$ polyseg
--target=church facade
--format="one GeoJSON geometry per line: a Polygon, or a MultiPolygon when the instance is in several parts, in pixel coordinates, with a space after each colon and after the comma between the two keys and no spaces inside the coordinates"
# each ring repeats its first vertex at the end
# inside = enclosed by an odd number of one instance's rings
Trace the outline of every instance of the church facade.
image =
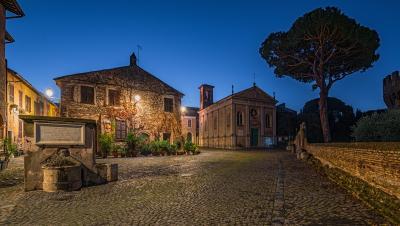
{"type": "Polygon", "coordinates": [[[276,142],[276,100],[254,84],[254,86],[240,92],[235,93],[220,100],[215,103],[213,101],[213,86],[204,84],[200,86],[199,137],[199,145],[202,147],[231,149],[252,148],[260,148],[273,146],[276,142]]]}

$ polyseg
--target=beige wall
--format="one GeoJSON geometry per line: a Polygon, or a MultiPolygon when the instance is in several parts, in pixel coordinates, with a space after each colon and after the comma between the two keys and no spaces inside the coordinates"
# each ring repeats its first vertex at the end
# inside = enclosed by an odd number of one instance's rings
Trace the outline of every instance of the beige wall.
{"type": "Polygon", "coordinates": [[[227,148],[231,149],[238,148],[246,148],[251,147],[250,139],[251,133],[251,128],[258,128],[258,145],[255,147],[264,147],[264,138],[269,136],[273,140],[275,140],[276,134],[276,109],[274,105],[270,105],[264,102],[251,101],[231,98],[210,106],[208,108],[201,110],[199,114],[200,120],[200,130],[199,145],[204,147],[227,148]],[[243,125],[237,125],[236,119],[237,115],[237,112],[242,112],[243,125]],[[266,114],[270,115],[271,128],[266,128],[266,114]],[[258,115],[251,119],[250,118],[250,109],[255,109],[258,115]]]}
{"type": "Polygon", "coordinates": [[[189,133],[193,134],[192,135],[192,142],[196,144],[198,144],[198,136],[196,136],[196,117],[194,116],[182,116],[181,123],[182,121],[182,135],[186,141],[189,133]],[[189,128],[188,123],[189,119],[191,121],[191,125],[189,128]]]}
{"type": "Polygon", "coordinates": [[[35,101],[37,102],[42,101],[44,107],[42,116],[58,116],[58,109],[56,105],[46,99],[43,95],[39,93],[13,73],[13,72],[7,70],[7,78],[8,82],[7,91],[7,109],[8,113],[7,128],[8,132],[11,136],[12,140],[22,146],[24,142],[22,131],[19,130],[23,128],[23,124],[19,117],[20,114],[25,115],[35,115],[35,101]],[[31,110],[29,111],[26,104],[26,97],[29,97],[31,101],[31,110]],[[22,101],[20,104],[20,91],[22,94],[22,101]],[[10,87],[13,86],[14,92],[12,93],[10,87]]]}

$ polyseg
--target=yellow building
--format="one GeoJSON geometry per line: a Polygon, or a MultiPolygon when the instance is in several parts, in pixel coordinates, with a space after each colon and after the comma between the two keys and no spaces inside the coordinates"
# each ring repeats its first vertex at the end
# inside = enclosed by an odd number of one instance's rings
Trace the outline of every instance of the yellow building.
{"type": "Polygon", "coordinates": [[[12,139],[12,141],[18,144],[21,149],[25,142],[23,132],[23,122],[19,119],[19,115],[28,115],[51,116],[58,116],[58,106],[48,99],[40,92],[36,89],[26,80],[20,75],[16,72],[10,69],[7,69],[7,107],[7,133],[8,137],[12,139]]]}

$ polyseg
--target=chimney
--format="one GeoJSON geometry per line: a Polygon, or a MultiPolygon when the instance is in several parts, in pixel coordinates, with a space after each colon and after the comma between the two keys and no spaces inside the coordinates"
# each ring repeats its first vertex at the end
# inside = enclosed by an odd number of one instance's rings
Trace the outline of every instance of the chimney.
{"type": "Polygon", "coordinates": [[[201,110],[213,104],[213,88],[215,87],[207,84],[203,84],[199,87],[200,91],[200,110],[201,110]]]}
{"type": "Polygon", "coordinates": [[[134,66],[137,65],[137,58],[135,54],[136,53],[132,53],[132,55],[130,57],[130,66],[134,66]]]}

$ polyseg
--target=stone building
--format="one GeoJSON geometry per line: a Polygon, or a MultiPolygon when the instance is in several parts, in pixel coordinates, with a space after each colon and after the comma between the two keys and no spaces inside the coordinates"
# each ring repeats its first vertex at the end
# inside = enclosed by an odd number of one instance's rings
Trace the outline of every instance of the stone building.
{"type": "Polygon", "coordinates": [[[222,148],[234,149],[241,148],[258,148],[271,146],[276,143],[276,100],[254,84],[254,86],[240,92],[233,94],[222,99],[215,103],[213,101],[213,86],[209,85],[200,85],[200,106],[199,116],[200,120],[199,141],[199,145],[203,147],[222,148]]]}
{"type": "Polygon", "coordinates": [[[8,96],[7,105],[7,114],[8,118],[7,123],[7,137],[11,139],[14,142],[18,144],[21,149],[24,149],[23,146],[26,142],[24,138],[23,129],[23,122],[19,119],[19,115],[51,116],[58,116],[58,106],[48,99],[39,91],[35,88],[26,80],[14,70],[8,69],[7,72],[7,79],[8,83],[7,92],[8,96]]]}
{"type": "Polygon", "coordinates": [[[184,107],[182,111],[182,117],[181,122],[182,120],[182,134],[183,138],[187,141],[190,141],[196,144],[198,144],[199,132],[199,113],[198,115],[199,108],[193,107],[184,107]]]}
{"type": "Polygon", "coordinates": [[[386,106],[387,104],[388,109],[400,109],[400,75],[399,71],[396,71],[391,74],[385,77],[383,81],[383,95],[386,106]]]}
{"type": "Polygon", "coordinates": [[[6,19],[11,18],[15,18],[24,16],[24,13],[16,0],[1,0],[0,3],[0,139],[4,138],[6,134],[7,128],[7,93],[6,95],[7,87],[7,66],[5,54],[5,44],[15,41],[10,34],[6,30],[6,19]],[[7,15],[8,12],[14,15],[7,15]]]}
{"type": "Polygon", "coordinates": [[[132,54],[130,60],[130,65],[121,67],[82,73],[63,76],[54,79],[61,90],[61,101],[60,106],[61,116],[66,117],[80,118],[96,120],[100,126],[101,133],[113,133],[116,141],[123,141],[129,131],[145,136],[152,140],[155,139],[162,139],[172,141],[176,138],[181,136],[181,116],[180,112],[182,93],[178,91],[148,72],[144,70],[136,64],[136,56],[132,54]]]}

